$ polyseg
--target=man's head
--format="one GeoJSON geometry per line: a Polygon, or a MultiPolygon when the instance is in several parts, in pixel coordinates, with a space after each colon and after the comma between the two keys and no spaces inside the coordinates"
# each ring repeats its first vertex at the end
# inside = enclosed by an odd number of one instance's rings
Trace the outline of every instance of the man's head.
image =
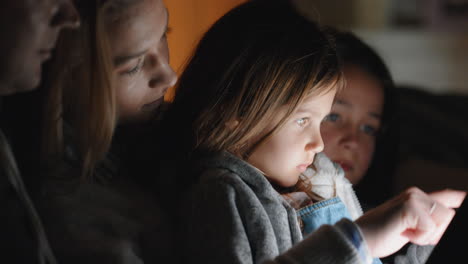
{"type": "Polygon", "coordinates": [[[71,0],[2,0],[0,3],[0,33],[1,37],[0,46],[0,95],[6,95],[18,92],[27,91],[31,90],[37,87],[41,78],[41,64],[50,57],[61,29],[65,27],[71,27],[79,25],[79,18],[71,0]]]}

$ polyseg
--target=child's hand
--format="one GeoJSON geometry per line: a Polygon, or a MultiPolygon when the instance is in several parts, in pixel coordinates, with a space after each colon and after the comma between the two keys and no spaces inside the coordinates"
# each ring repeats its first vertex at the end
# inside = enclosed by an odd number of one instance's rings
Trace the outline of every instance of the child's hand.
{"type": "Polygon", "coordinates": [[[356,223],[360,228],[368,245],[369,251],[373,257],[385,257],[395,252],[405,245],[409,241],[419,245],[436,244],[439,240],[455,214],[453,208],[457,208],[462,204],[467,192],[450,190],[445,190],[429,194],[427,194],[417,188],[410,188],[391,200],[374,209],[369,211],[358,219],[357,218],[356,223]]]}

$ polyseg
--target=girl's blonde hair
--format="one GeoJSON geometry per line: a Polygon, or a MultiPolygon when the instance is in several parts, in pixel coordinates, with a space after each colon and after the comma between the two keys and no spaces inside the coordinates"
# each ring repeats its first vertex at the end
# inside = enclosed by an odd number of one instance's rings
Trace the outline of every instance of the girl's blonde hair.
{"type": "Polygon", "coordinates": [[[48,165],[64,158],[66,147],[73,146],[75,152],[80,163],[83,176],[90,176],[98,162],[104,158],[110,147],[117,120],[116,94],[112,82],[112,75],[113,67],[108,40],[108,23],[119,18],[121,11],[140,0],[75,0],[75,4],[81,16],[81,27],[76,30],[63,32],[60,37],[56,49],[56,55],[49,72],[47,86],[49,90],[47,94],[45,112],[42,151],[43,161],[48,165]]]}
{"type": "Polygon", "coordinates": [[[333,41],[327,31],[318,25],[299,16],[287,1],[275,1],[257,0],[242,5],[232,10],[218,21],[214,25],[203,37],[180,79],[177,88],[174,101],[167,118],[172,131],[190,131],[186,134],[178,136],[180,140],[189,147],[188,151],[229,151],[242,158],[246,159],[253,149],[276,131],[306,97],[319,95],[341,86],[343,81],[333,41]],[[279,122],[271,128],[274,119],[284,107],[286,110],[279,122]],[[226,124],[238,119],[239,123],[234,129],[229,129],[226,124]]]}

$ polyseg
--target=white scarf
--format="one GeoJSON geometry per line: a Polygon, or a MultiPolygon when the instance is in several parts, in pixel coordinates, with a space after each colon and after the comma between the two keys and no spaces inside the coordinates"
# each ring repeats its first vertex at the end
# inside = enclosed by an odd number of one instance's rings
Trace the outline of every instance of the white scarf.
{"type": "Polygon", "coordinates": [[[311,191],[325,199],[331,199],[329,198],[339,197],[345,205],[349,212],[352,219],[354,220],[363,214],[362,208],[353,189],[352,184],[345,178],[343,169],[338,164],[334,163],[323,153],[320,153],[316,155],[313,165],[317,169],[308,168],[305,172],[300,175],[301,179],[308,182],[311,187],[311,191]]]}

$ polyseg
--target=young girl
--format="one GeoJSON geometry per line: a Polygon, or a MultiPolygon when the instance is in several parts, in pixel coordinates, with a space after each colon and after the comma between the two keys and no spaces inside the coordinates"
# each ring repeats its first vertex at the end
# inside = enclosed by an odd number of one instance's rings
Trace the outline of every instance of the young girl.
{"type": "MultiPolygon", "coordinates": [[[[357,194],[365,210],[375,206],[390,198],[394,168],[396,164],[397,150],[396,89],[389,71],[381,57],[367,44],[350,32],[334,32],[338,54],[343,66],[343,71],[346,81],[346,85],[336,97],[330,113],[322,124],[321,131],[325,145],[324,152],[333,161],[343,167],[345,177],[355,186],[357,194]]],[[[423,247],[411,244],[406,251],[402,250],[383,260],[387,263],[392,263],[425,262],[432,250],[432,246],[423,247]]]]}
{"type": "MultiPolygon", "coordinates": [[[[163,150],[164,154],[177,159],[176,167],[162,161],[163,171],[176,171],[178,178],[186,177],[189,182],[195,182],[180,214],[182,250],[185,262],[204,263],[259,263],[270,261],[281,263],[345,263],[370,262],[371,258],[390,254],[411,240],[421,243],[434,242],[428,231],[410,223],[415,214],[432,223],[430,208],[434,203],[431,198],[414,188],[354,222],[344,219],[333,226],[324,226],[303,240],[295,211],[282,197],[278,191],[296,184],[299,176],[313,161],[315,154],[323,150],[323,143],[319,132],[322,119],[328,114],[337,88],[342,85],[342,77],[332,41],[327,33],[318,26],[300,17],[286,1],[268,1],[256,0],[239,6],[220,19],[203,37],[178,86],[174,102],[165,118],[165,128],[174,139],[163,150]],[[410,227],[421,232],[404,232],[410,227]]],[[[450,210],[441,204],[441,210],[450,210]]],[[[171,197],[177,198],[175,191],[171,197]]]]}
{"type": "MultiPolygon", "coordinates": [[[[335,31],[333,35],[336,42],[338,54],[344,69],[344,75],[346,79],[346,86],[337,95],[330,114],[322,121],[321,130],[324,140],[325,148],[324,153],[334,161],[334,163],[324,155],[317,159],[312,166],[303,173],[293,192],[284,195],[293,207],[297,209],[304,235],[309,234],[324,224],[334,224],[344,217],[356,219],[363,214],[361,206],[352,186],[360,181],[370,165],[374,152],[377,136],[382,140],[387,140],[391,137],[386,137],[388,130],[394,114],[393,94],[394,88],[392,80],[388,71],[380,57],[368,46],[351,33],[335,31]],[[386,99],[384,105],[384,94],[386,99]]],[[[382,177],[389,177],[380,180],[381,184],[374,184],[368,187],[373,194],[382,193],[373,199],[374,202],[383,202],[387,197],[391,181],[389,171],[382,168],[382,177]]],[[[395,157],[396,153],[391,153],[394,155],[387,159],[385,164],[391,164],[391,157],[395,157]]],[[[388,142],[379,141],[382,147],[388,142]]],[[[381,263],[377,258],[373,263],[381,263]]],[[[379,149],[382,156],[383,150],[379,149]]],[[[387,151],[387,155],[392,154],[387,151]]]]}
{"type": "Polygon", "coordinates": [[[393,174],[397,156],[396,90],[389,71],[380,56],[369,46],[350,32],[336,32],[337,50],[343,65],[343,71],[347,82],[346,86],[338,95],[330,113],[322,125],[321,130],[325,145],[324,152],[332,160],[342,166],[346,176],[355,187],[360,200],[366,205],[374,206],[381,203],[390,198],[393,174]]]}

